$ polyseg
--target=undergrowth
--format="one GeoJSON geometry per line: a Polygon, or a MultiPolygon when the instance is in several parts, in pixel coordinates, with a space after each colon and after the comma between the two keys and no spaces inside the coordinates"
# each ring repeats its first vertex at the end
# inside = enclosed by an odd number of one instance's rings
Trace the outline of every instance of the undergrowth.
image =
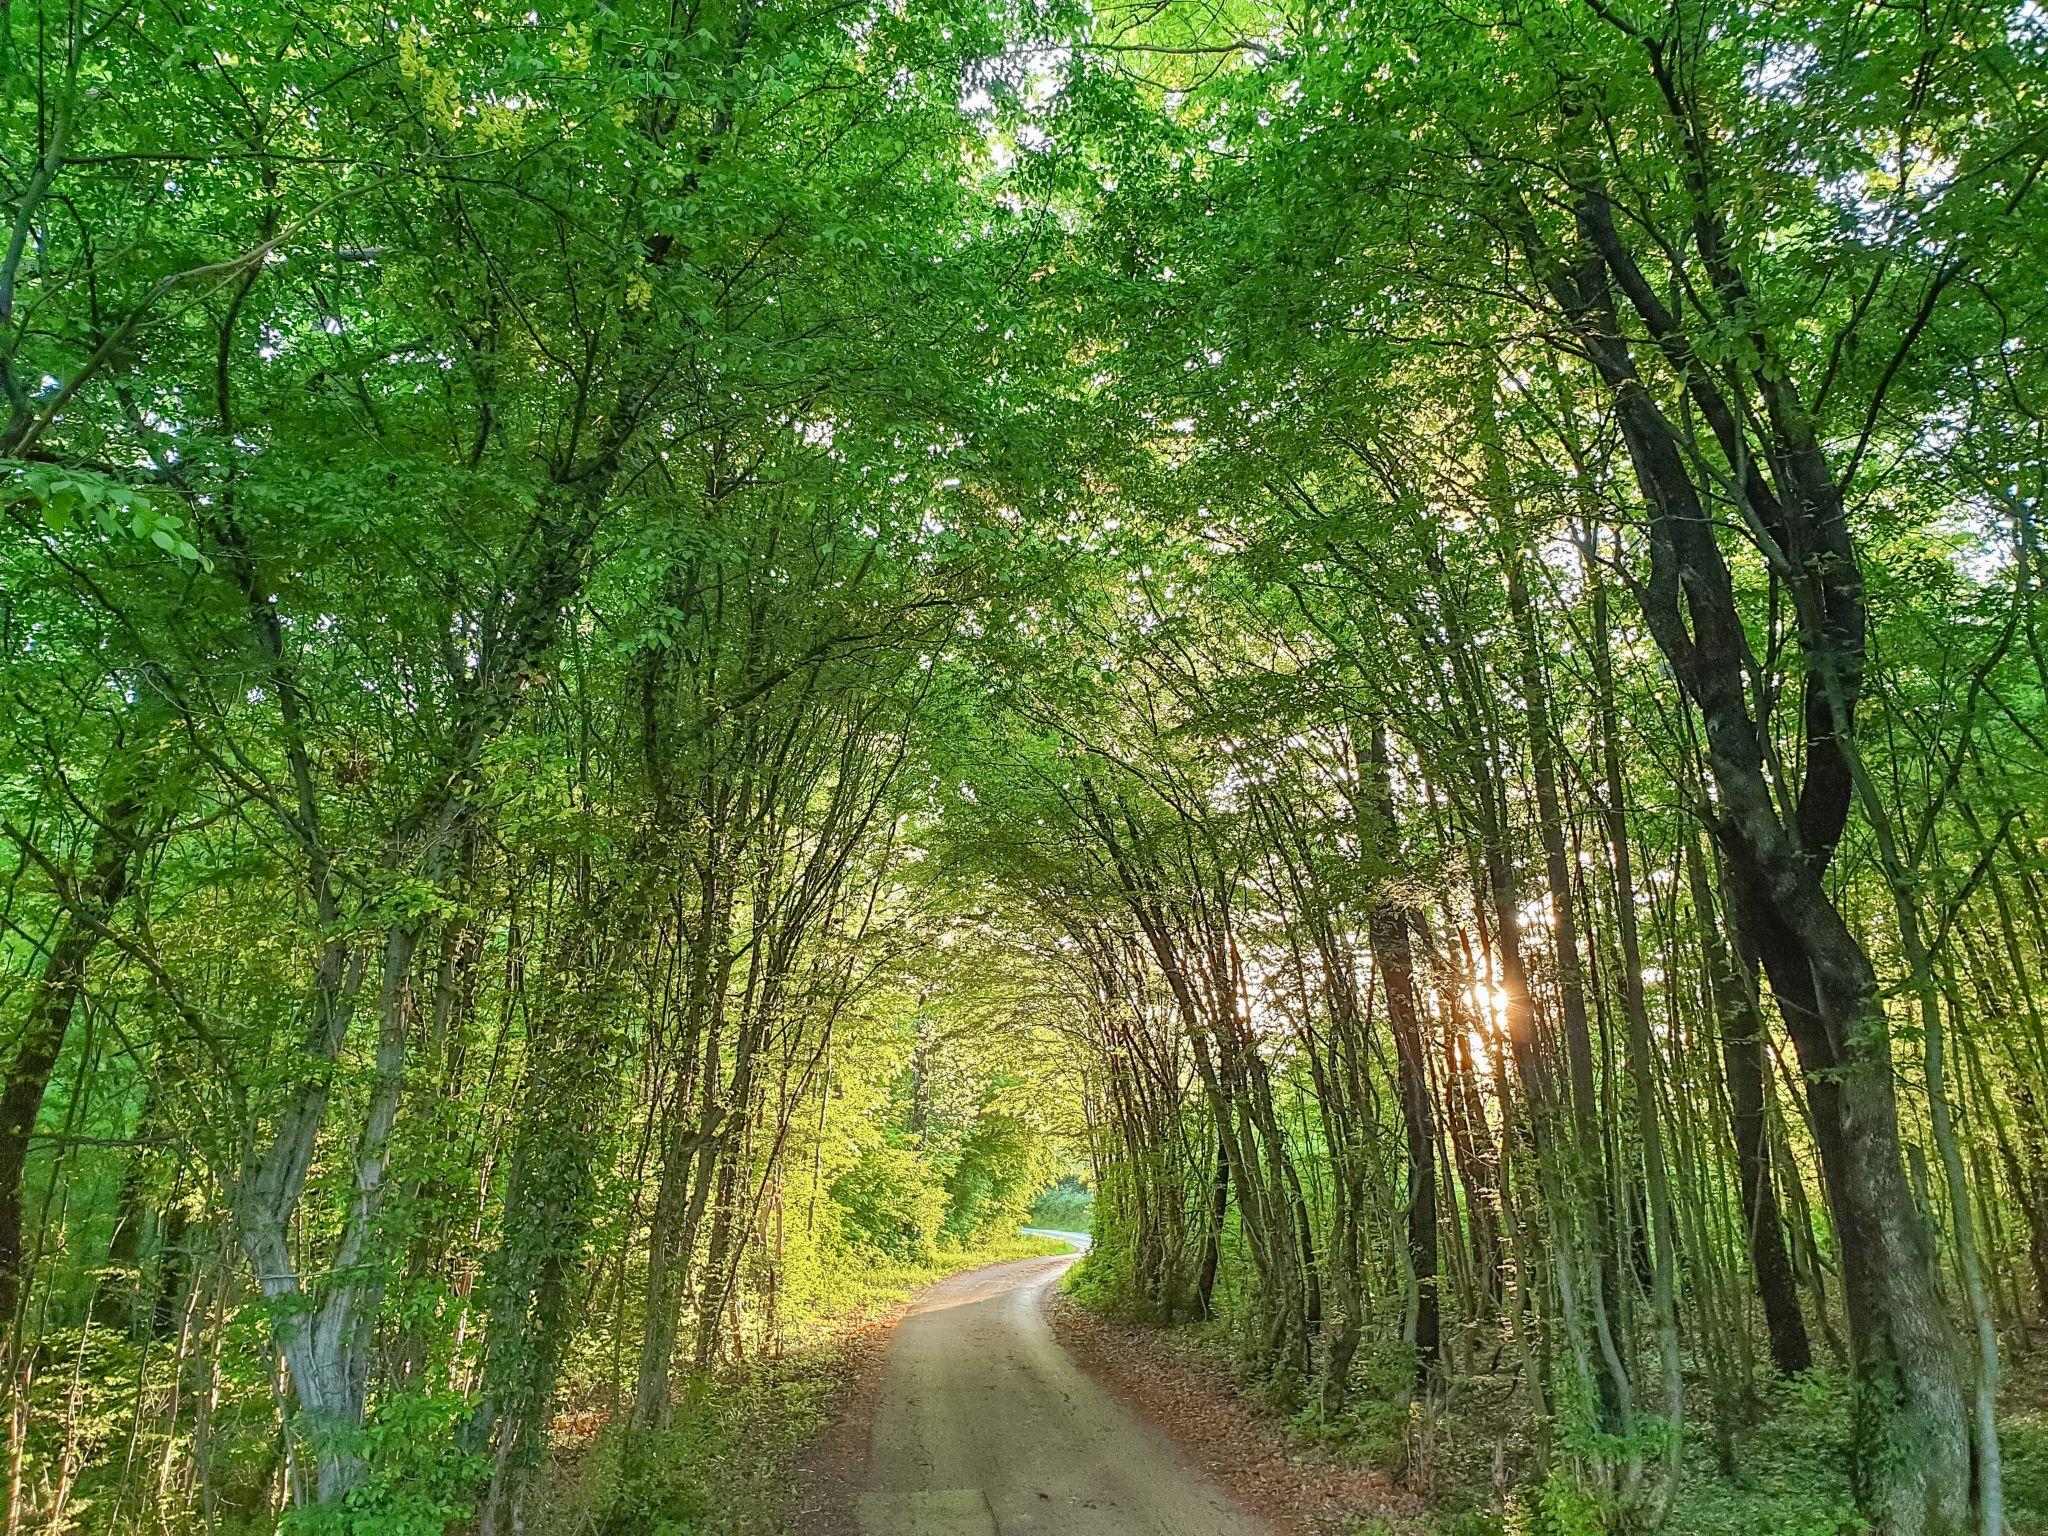
{"type": "MultiPolygon", "coordinates": [[[[1536,1477],[1527,1436],[1501,1428],[1521,1419],[1516,1381],[1505,1375],[1461,1377],[1447,1402],[1425,1413],[1402,1389],[1409,1369],[1402,1349],[1363,1350],[1354,1367],[1353,1391],[1342,1413],[1328,1419],[1313,1405],[1290,1410],[1276,1400],[1229,1317],[1166,1326],[1126,1292],[1117,1265],[1086,1261],[1069,1272],[1063,1288],[1076,1301],[1102,1314],[1157,1327],[1159,1344],[1222,1369],[1248,1399],[1265,1407],[1288,1438],[1327,1452],[1350,1464],[1374,1467],[1427,1500],[1428,1512],[1416,1518],[1373,1517],[1352,1527],[1346,1536],[1612,1536],[1603,1512],[1572,1479],[1569,1443],[1556,1445],[1549,1476],[1536,1477]]],[[[1683,1478],[1662,1531],[1667,1536],[1862,1536],[1869,1528],[1855,1510],[1848,1478],[1848,1395],[1842,1379],[1819,1370],[1792,1381],[1759,1385],[1759,1419],[1739,1436],[1732,1474],[1717,1465],[1712,1426],[1696,1417],[1687,1427],[1683,1478]]],[[[2008,1526],[2013,1536],[2048,1536],[2048,1408],[2014,1405],[2001,1415],[2000,1431],[2008,1526]]],[[[1561,1443],[1570,1435],[1552,1426],[1561,1443]]]]}
{"type": "Polygon", "coordinates": [[[732,1372],[695,1380],[679,1396],[669,1425],[631,1448],[615,1426],[606,1425],[557,1457],[545,1478],[529,1529],[531,1536],[768,1536],[785,1531],[802,1483],[795,1474],[810,1442],[827,1426],[846,1373],[850,1326],[889,1308],[938,1278],[986,1264],[1069,1252],[1068,1246],[1054,1239],[1010,1236],[969,1247],[942,1247],[922,1261],[868,1261],[841,1270],[834,1279],[831,1308],[808,1323],[796,1348],[732,1372]]]}

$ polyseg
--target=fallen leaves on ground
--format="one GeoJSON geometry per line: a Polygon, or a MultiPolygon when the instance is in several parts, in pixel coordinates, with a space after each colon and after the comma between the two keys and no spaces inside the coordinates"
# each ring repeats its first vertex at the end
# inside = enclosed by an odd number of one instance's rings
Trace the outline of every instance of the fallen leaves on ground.
{"type": "Polygon", "coordinates": [[[1055,1335],[1087,1371],[1173,1441],[1185,1459],[1284,1536],[1336,1536],[1369,1517],[1402,1531],[1420,1516],[1417,1500],[1397,1489],[1379,1471],[1347,1465],[1325,1451],[1290,1440],[1272,1414],[1246,1396],[1216,1363],[1193,1356],[1162,1329],[1109,1318],[1066,1297],[1056,1297],[1049,1308],[1055,1335]]]}

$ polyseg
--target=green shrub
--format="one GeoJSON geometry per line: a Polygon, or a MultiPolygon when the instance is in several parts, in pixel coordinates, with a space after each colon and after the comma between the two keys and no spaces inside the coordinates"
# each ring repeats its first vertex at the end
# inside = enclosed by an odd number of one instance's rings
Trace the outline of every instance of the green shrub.
{"type": "Polygon", "coordinates": [[[1087,1233],[1093,1231],[1095,1194],[1072,1174],[1062,1177],[1056,1185],[1040,1194],[1030,1207],[1027,1218],[1027,1225],[1046,1229],[1087,1233]]]}
{"type": "Polygon", "coordinates": [[[459,1451],[457,1428],[467,1406],[454,1393],[410,1391],[393,1394],[378,1403],[361,1434],[362,1448],[370,1471],[340,1509],[292,1511],[284,1519],[287,1536],[441,1536],[455,1523],[471,1517],[488,1468],[483,1458],[459,1451]]]}
{"type": "Polygon", "coordinates": [[[867,1249],[892,1259],[914,1262],[927,1261],[935,1251],[952,1205],[948,1191],[917,1151],[908,1147],[884,1144],[865,1148],[857,1162],[830,1185],[830,1198],[840,1212],[842,1229],[852,1247],[867,1249]]]}
{"type": "Polygon", "coordinates": [[[2007,1502],[2008,1520],[2017,1536],[2039,1536],[2048,1530],[2048,1412],[2005,1415],[2000,1424],[2003,1484],[2007,1502]]]}

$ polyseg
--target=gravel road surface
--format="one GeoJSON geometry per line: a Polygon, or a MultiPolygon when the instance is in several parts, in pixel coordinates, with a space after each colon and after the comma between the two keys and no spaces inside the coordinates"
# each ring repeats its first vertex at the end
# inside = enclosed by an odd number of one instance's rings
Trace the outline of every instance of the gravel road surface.
{"type": "Polygon", "coordinates": [[[1008,1263],[953,1277],[930,1289],[904,1317],[890,1349],[873,1426],[866,1490],[858,1499],[862,1536],[1270,1536],[1270,1531],[1183,1461],[1171,1443],[1083,1373],[1052,1336],[1043,1304],[1072,1256],[1008,1263]]]}

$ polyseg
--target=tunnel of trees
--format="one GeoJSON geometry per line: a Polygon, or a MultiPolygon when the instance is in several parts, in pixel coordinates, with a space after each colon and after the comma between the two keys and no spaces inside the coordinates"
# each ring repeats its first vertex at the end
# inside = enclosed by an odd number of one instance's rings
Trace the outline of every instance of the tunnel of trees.
{"type": "Polygon", "coordinates": [[[2048,19],[2037,0],[1483,0],[691,0],[591,3],[17,0],[0,15],[0,657],[0,1328],[8,1532],[725,1530],[648,1521],[633,1489],[691,1394],[803,1344],[875,1273],[928,1273],[1013,1232],[1034,1193],[1080,1167],[1099,1190],[1090,1299],[1222,1340],[1276,1410],[1381,1450],[1418,1487],[1482,1464],[1481,1529],[2000,1535],[2048,1517],[2048,615],[2040,521],[2048,455],[2048,19]],[[1814,1448],[1775,1515],[1727,1513],[1772,1445],[1814,1448]],[[597,1445],[609,1490],[563,1514],[564,1457],[597,1445]]]}

